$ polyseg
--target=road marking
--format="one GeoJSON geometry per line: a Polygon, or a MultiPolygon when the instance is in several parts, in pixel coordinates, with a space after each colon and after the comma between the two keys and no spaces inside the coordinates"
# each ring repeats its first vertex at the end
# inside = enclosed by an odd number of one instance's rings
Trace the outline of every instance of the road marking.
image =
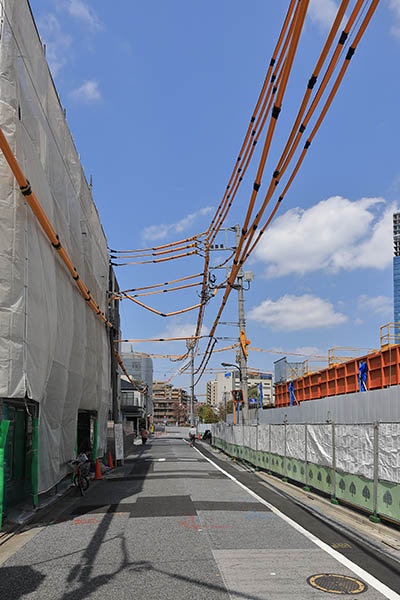
{"type": "Polygon", "coordinates": [[[239,481],[232,475],[227,472],[213,461],[203,454],[195,447],[193,448],[218,470],[262,504],[267,507],[295,529],[306,537],[320,548],[326,552],[344,566],[363,579],[389,600],[400,600],[400,595],[381,582],[372,575],[341,554],[283,513],[278,509],[259,496],[249,488],[239,481]]]}

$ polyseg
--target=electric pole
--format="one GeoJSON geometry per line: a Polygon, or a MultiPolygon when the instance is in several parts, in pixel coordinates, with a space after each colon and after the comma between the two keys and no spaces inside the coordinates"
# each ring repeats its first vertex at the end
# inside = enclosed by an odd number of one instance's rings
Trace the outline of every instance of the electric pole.
{"type": "MultiPolygon", "coordinates": [[[[239,347],[239,366],[241,374],[241,385],[243,401],[243,411],[242,415],[243,423],[247,425],[249,421],[248,389],[247,357],[244,344],[242,342],[239,347]]],[[[246,339],[246,327],[244,305],[243,280],[243,271],[241,266],[237,275],[238,306],[239,337],[241,341],[246,339]]],[[[240,240],[240,226],[235,224],[236,243],[236,247],[238,247],[240,240]]]]}
{"type": "Polygon", "coordinates": [[[191,353],[191,388],[190,411],[190,426],[193,427],[194,423],[194,398],[195,400],[194,391],[195,386],[194,383],[194,356],[195,340],[191,338],[186,340],[186,345],[188,349],[191,353]]]}

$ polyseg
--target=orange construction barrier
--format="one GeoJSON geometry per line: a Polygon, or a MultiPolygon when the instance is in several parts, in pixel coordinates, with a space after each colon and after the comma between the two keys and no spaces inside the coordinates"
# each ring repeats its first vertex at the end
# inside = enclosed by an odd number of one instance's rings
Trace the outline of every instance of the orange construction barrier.
{"type": "Polygon", "coordinates": [[[98,458],[96,458],[95,472],[95,476],[94,479],[97,480],[103,480],[103,477],[101,471],[100,463],[98,458]]]}
{"type": "Polygon", "coordinates": [[[114,466],[111,453],[112,452],[108,451],[108,467],[110,468],[114,468],[114,466]]]}

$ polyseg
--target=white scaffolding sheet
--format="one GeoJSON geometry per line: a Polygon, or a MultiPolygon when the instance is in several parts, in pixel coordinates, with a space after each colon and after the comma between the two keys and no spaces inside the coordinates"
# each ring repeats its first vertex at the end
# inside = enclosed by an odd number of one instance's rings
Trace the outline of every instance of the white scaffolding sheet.
{"type": "MultiPolygon", "coordinates": [[[[110,347],[107,329],[88,307],[20,192],[4,156],[0,154],[0,348],[0,398],[31,398],[39,403],[39,492],[47,491],[66,473],[66,463],[74,453],[78,408],[97,411],[99,422],[99,449],[105,448],[106,418],[111,399],[110,378],[110,347]]],[[[61,106],[49,72],[42,47],[26,0],[3,0],[4,19],[0,39],[0,126],[49,219],[82,278],[103,312],[107,311],[108,263],[107,242],[61,106]]]]}

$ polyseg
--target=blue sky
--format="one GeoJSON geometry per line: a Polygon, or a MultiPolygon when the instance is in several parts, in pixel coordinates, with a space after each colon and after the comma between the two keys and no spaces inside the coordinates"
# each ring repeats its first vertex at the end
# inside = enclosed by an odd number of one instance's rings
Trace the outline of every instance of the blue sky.
{"type": "MultiPolygon", "coordinates": [[[[205,230],[219,202],[234,164],[288,5],[288,1],[188,0],[119,0],[113,4],[91,0],[30,0],[52,71],[87,177],[93,176],[94,198],[111,248],[128,250],[170,242],[205,230]]],[[[333,346],[379,347],[379,326],[392,320],[392,262],[391,215],[397,204],[400,190],[399,123],[400,0],[382,0],[353,58],[340,90],[273,224],[246,265],[255,275],[250,291],[246,292],[247,331],[253,347],[311,354],[325,354],[333,346]]],[[[291,76],[266,172],[272,173],[339,2],[333,0],[312,0],[291,76]]],[[[162,319],[124,300],[121,307],[123,338],[143,338],[192,334],[196,313],[162,319]]],[[[122,289],[149,285],[202,271],[202,260],[198,256],[157,265],[120,267],[117,273],[122,289]]],[[[147,299],[150,305],[167,313],[198,302],[194,289],[147,299]]],[[[226,224],[242,223],[259,157],[257,153],[226,224]]],[[[270,371],[280,355],[250,353],[248,365],[270,371]]],[[[181,353],[182,344],[135,344],[136,350],[181,353]]],[[[154,364],[156,379],[168,378],[180,365],[159,359],[154,364]]],[[[220,294],[208,306],[204,323],[206,332],[219,305],[220,294]]],[[[233,293],[222,320],[236,321],[237,303],[233,293]]],[[[235,362],[233,351],[214,355],[210,364],[217,367],[221,361],[235,362]]],[[[218,335],[228,337],[238,335],[232,326],[219,326],[218,335]]],[[[172,379],[176,385],[189,385],[187,375],[172,379]]],[[[230,344],[221,339],[219,347],[230,344]]]]}

